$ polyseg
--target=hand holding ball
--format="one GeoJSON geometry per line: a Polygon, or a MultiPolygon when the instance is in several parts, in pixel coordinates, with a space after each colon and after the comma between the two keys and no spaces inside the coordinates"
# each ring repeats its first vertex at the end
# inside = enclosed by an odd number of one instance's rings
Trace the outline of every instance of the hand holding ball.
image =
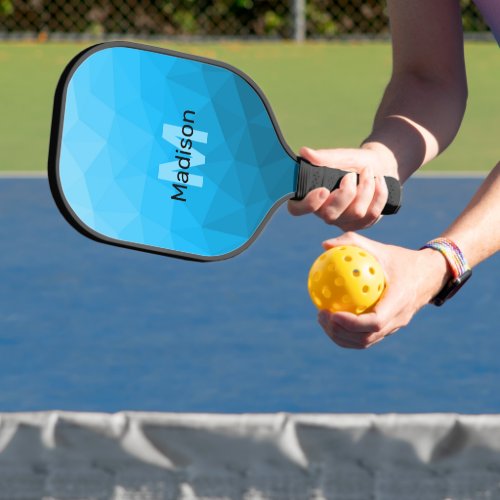
{"type": "Polygon", "coordinates": [[[355,246],[339,246],[328,250],[318,257],[311,267],[308,279],[308,290],[314,304],[320,309],[324,309],[334,312],[346,311],[357,314],[368,312],[378,301],[385,287],[385,280],[383,270],[380,264],[370,253],[363,249],[355,246]]]}

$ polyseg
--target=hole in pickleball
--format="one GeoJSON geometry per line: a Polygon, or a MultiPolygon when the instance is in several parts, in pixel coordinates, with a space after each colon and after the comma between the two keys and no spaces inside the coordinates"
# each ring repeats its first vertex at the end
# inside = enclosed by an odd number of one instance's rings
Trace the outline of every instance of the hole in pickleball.
{"type": "Polygon", "coordinates": [[[350,297],[348,295],[344,295],[342,298],[342,302],[345,304],[349,304],[351,301],[350,297]]]}
{"type": "Polygon", "coordinates": [[[332,294],[330,288],[328,286],[324,286],[322,289],[322,293],[325,298],[330,298],[332,294]]]}
{"type": "Polygon", "coordinates": [[[368,293],[369,291],[369,286],[365,285],[362,289],[363,293],[368,293]]]}
{"type": "Polygon", "coordinates": [[[382,286],[380,283],[377,288],[378,291],[381,291],[382,287],[382,286]]]}
{"type": "Polygon", "coordinates": [[[343,286],[344,284],[344,279],[342,277],[338,277],[334,280],[334,284],[339,287],[343,286]]]}
{"type": "Polygon", "coordinates": [[[369,270],[370,274],[374,275],[375,273],[375,269],[372,267],[370,267],[369,270]]]}
{"type": "Polygon", "coordinates": [[[366,257],[366,253],[362,252],[359,252],[359,255],[362,257],[366,257]]]}
{"type": "Polygon", "coordinates": [[[341,310],[341,305],[338,303],[334,303],[333,305],[333,309],[339,311],[337,310],[341,310]]]}
{"type": "Polygon", "coordinates": [[[344,261],[348,262],[352,261],[352,257],[348,255],[349,256],[346,256],[344,257],[344,261]]]}
{"type": "Polygon", "coordinates": [[[316,271],[313,276],[313,280],[316,282],[318,282],[321,278],[321,272],[317,271],[316,271]]]}
{"type": "Polygon", "coordinates": [[[353,276],[355,277],[359,277],[360,275],[360,271],[358,269],[354,269],[352,272],[353,276]]]}
{"type": "Polygon", "coordinates": [[[360,314],[367,308],[359,306],[356,309],[356,313],[359,314],[360,314]]]}

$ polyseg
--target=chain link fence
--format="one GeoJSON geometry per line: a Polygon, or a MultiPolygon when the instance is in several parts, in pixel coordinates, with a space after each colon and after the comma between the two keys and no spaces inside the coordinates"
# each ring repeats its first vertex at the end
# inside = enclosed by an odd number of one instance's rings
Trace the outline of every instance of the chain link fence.
{"type": "MultiPolygon", "coordinates": [[[[0,0],[0,37],[6,38],[15,37],[89,37],[102,38],[120,35],[147,37],[164,37],[181,36],[193,38],[201,37],[276,38],[284,39],[323,38],[334,38],[350,35],[367,36],[384,36],[389,32],[384,0],[169,0],[0,0]]],[[[488,29],[471,0],[461,0],[464,28],[467,32],[486,33],[488,29]]]]}

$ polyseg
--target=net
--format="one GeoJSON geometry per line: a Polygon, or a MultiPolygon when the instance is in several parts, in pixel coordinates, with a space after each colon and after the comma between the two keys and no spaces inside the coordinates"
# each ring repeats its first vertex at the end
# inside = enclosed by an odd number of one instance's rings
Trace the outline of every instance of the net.
{"type": "Polygon", "coordinates": [[[200,414],[126,413],[108,414],[45,412],[0,415],[0,500],[84,500],[110,499],[117,500],[267,499],[418,500],[434,499],[447,500],[499,499],[500,495],[500,415],[418,414],[414,415],[326,414],[200,414]]]}

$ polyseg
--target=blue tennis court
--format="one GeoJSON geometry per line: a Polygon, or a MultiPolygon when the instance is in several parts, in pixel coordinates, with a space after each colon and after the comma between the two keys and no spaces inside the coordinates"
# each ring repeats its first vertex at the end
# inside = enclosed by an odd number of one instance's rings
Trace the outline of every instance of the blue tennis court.
{"type": "MultiPolygon", "coordinates": [[[[205,264],[178,260],[98,244],[81,236],[61,218],[51,198],[46,179],[0,179],[0,411],[27,411],[47,409],[114,412],[120,410],[203,412],[428,412],[492,413],[500,411],[500,337],[498,303],[500,292],[500,259],[498,255],[479,266],[463,291],[442,308],[428,307],[421,311],[411,325],[368,351],[343,350],[331,342],[316,322],[316,311],[307,294],[306,281],[309,267],[321,250],[320,241],[340,233],[315,217],[294,218],[282,207],[253,245],[241,255],[228,261],[205,264]]],[[[405,187],[403,208],[397,216],[389,217],[363,234],[382,241],[416,248],[435,236],[458,214],[482,180],[477,178],[422,178],[409,181],[405,187]]]]}

